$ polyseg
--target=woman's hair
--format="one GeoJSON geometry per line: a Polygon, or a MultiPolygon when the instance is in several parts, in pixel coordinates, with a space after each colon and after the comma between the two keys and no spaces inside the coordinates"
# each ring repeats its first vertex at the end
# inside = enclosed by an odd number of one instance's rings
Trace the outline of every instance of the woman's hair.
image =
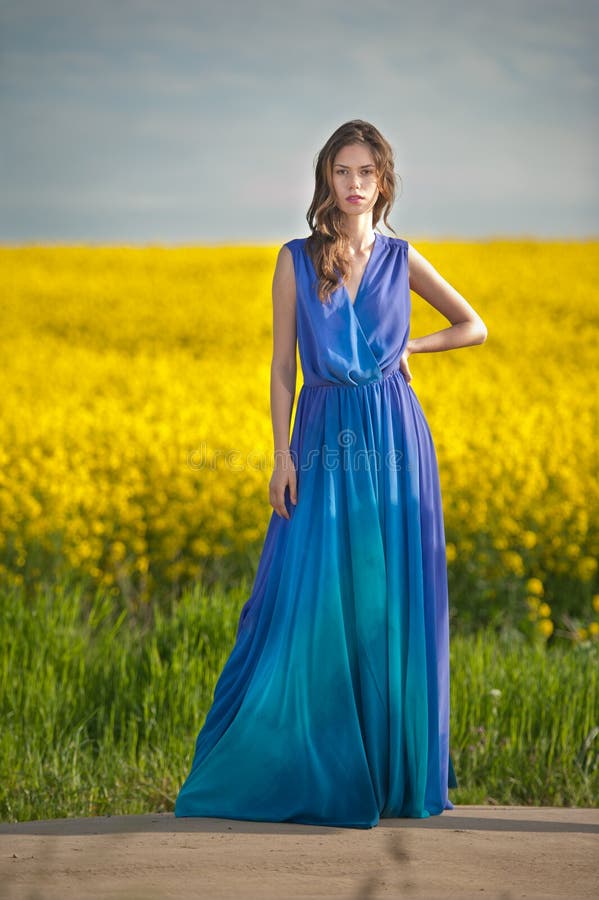
{"type": "Polygon", "coordinates": [[[392,147],[373,125],[365,121],[357,119],[343,124],[333,133],[319,153],[315,166],[315,187],[313,199],[306,216],[312,234],[306,239],[306,248],[312,260],[318,279],[318,297],[323,302],[327,302],[331,293],[339,287],[339,277],[344,284],[349,276],[351,260],[348,256],[349,238],[343,227],[343,214],[336,205],[333,188],[333,165],[338,153],[347,145],[362,144],[370,147],[375,163],[379,194],[372,210],[372,222],[374,228],[382,216],[385,225],[395,234],[394,229],[388,223],[387,217],[395,198],[396,182],[392,147]]]}

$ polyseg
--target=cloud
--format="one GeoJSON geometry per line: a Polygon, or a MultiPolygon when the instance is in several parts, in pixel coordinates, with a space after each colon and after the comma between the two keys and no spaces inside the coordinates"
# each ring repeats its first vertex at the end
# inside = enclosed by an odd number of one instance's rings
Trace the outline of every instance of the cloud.
{"type": "MultiPolygon", "coordinates": [[[[230,214],[206,221],[206,237],[227,239],[233,221],[244,224],[253,240],[300,222],[313,192],[313,159],[329,133],[346,119],[359,117],[373,120],[393,144],[405,186],[400,205],[407,229],[425,220],[431,234],[452,210],[456,232],[495,229],[500,207],[516,232],[525,205],[527,228],[581,233],[597,228],[597,181],[593,159],[597,128],[595,49],[598,29],[595,5],[585,0],[505,0],[502,4],[432,0],[415,5],[387,0],[305,0],[297,4],[224,0],[217,5],[195,0],[127,0],[97,4],[56,0],[52,4],[23,0],[2,11],[0,61],[0,113],[5,124],[0,185],[22,234],[45,235],[53,217],[84,237],[103,223],[141,233],[139,215],[144,211],[178,211],[189,222],[196,203],[214,211],[225,205],[230,214]]],[[[166,241],[174,226],[164,223],[166,241]]],[[[0,234],[10,236],[10,221],[0,234]]]]}

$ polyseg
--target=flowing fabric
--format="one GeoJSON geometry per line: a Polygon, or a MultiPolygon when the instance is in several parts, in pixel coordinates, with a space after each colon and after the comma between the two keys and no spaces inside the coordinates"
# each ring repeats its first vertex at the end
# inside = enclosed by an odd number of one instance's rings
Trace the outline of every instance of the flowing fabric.
{"type": "Polygon", "coordinates": [[[409,336],[411,309],[407,241],[378,233],[354,302],[341,284],[326,305],[317,298],[316,274],[303,237],[288,242],[295,268],[298,347],[304,380],[299,393],[289,448],[297,470],[297,506],[285,495],[288,520],[272,512],[251,593],[240,612],[235,644],[215,686],[213,701],[196,741],[191,770],[176,799],[175,816],[198,816],[371,828],[383,817],[427,817],[453,808],[447,788],[458,786],[449,752],[449,647],[447,572],[442,503],[435,447],[421,405],[398,367],[409,336]]]}

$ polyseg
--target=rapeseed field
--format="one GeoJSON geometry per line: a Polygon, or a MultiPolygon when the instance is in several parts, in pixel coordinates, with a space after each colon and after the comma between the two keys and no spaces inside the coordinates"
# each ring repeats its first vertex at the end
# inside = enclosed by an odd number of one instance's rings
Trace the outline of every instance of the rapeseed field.
{"type": "MultiPolygon", "coordinates": [[[[271,282],[278,247],[29,247],[0,249],[2,285],[2,416],[0,420],[0,579],[32,591],[54,581],[81,579],[124,598],[134,608],[176,593],[196,579],[248,575],[256,564],[272,509],[267,501],[272,462],[269,380],[272,342],[271,282]]],[[[597,640],[599,633],[597,430],[597,395],[593,376],[597,342],[598,242],[496,241],[478,242],[412,242],[481,314],[490,332],[485,345],[411,357],[412,385],[425,411],[437,449],[444,505],[452,619],[455,628],[506,623],[537,639],[597,640]]],[[[412,292],[412,338],[449,326],[448,321],[412,292]]]]}

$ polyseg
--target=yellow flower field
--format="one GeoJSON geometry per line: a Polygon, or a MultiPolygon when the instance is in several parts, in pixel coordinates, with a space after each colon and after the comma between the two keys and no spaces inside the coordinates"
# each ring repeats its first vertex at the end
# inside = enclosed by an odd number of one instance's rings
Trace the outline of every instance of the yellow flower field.
{"type": "MultiPolygon", "coordinates": [[[[0,249],[2,284],[3,415],[0,421],[0,577],[29,584],[74,572],[143,602],[203,573],[217,558],[225,571],[229,560],[256,562],[271,511],[267,494],[273,456],[268,387],[271,352],[271,280],[278,247],[140,248],[33,247],[0,249]]],[[[594,634],[592,597],[597,595],[598,489],[596,476],[597,402],[593,375],[597,343],[598,242],[429,242],[411,241],[472,304],[488,326],[486,344],[443,353],[411,356],[412,385],[424,408],[438,450],[453,601],[458,611],[474,616],[506,603],[531,624],[537,615],[546,638],[554,624],[525,598],[538,597],[555,613],[570,611],[594,634]]],[[[446,327],[449,323],[414,293],[411,337],[446,327]]]]}

